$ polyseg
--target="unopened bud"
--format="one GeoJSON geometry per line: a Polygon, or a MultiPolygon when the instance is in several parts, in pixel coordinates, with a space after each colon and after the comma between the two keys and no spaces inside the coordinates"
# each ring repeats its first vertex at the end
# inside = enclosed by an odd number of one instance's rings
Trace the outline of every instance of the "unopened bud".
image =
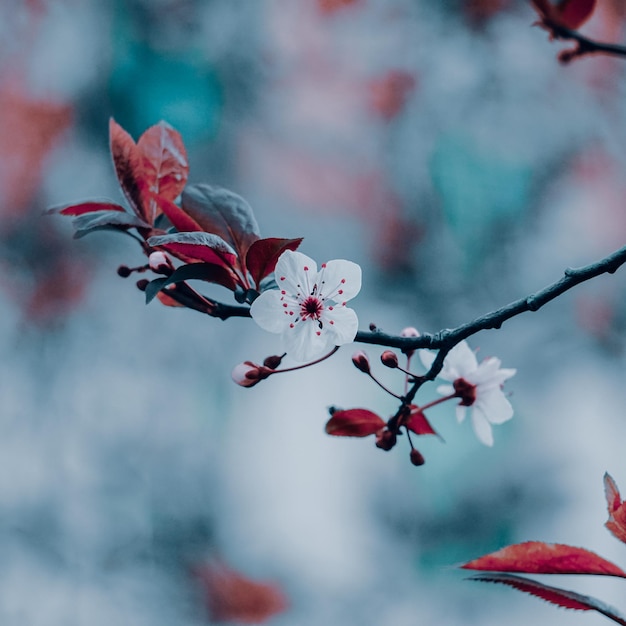
{"type": "MultiPolygon", "coordinates": [[[[406,327],[400,333],[402,337],[411,338],[419,337],[420,335],[419,331],[413,327],[406,327]]],[[[415,351],[414,349],[403,349],[402,352],[409,358],[411,358],[415,351]]]]}
{"type": "Polygon", "coordinates": [[[420,466],[424,464],[425,460],[422,454],[416,449],[411,449],[410,455],[410,459],[411,463],[415,466],[420,466]]]}
{"type": "Polygon", "coordinates": [[[383,450],[388,451],[392,449],[396,445],[397,439],[397,435],[393,432],[387,429],[384,429],[376,434],[376,440],[375,445],[379,448],[383,450]]]}
{"type": "Polygon", "coordinates": [[[149,266],[151,270],[157,273],[166,275],[170,275],[173,270],[173,266],[171,261],[165,253],[161,251],[155,251],[150,254],[149,259],[149,266]]]}
{"type": "Polygon", "coordinates": [[[138,280],[136,284],[137,288],[141,291],[145,291],[147,286],[148,285],[150,281],[146,279],[140,279],[142,280],[138,280]]]}
{"type": "Polygon", "coordinates": [[[398,357],[393,351],[389,350],[385,350],[381,355],[381,362],[387,367],[393,369],[398,367],[398,357]]]}
{"type": "Polygon", "coordinates": [[[276,355],[268,356],[263,362],[264,366],[271,369],[275,369],[279,367],[285,354],[281,355],[276,355]]]}
{"type": "Polygon", "coordinates": [[[367,355],[364,351],[356,351],[352,357],[352,361],[356,368],[365,373],[370,373],[370,364],[369,359],[367,355]]]}
{"type": "Polygon", "coordinates": [[[125,278],[131,275],[131,270],[128,266],[124,265],[120,265],[117,270],[117,274],[121,277],[125,278]]]}
{"type": "Polygon", "coordinates": [[[232,371],[231,376],[234,382],[243,387],[251,387],[270,376],[273,372],[268,368],[249,361],[238,364],[232,371]]]}
{"type": "Polygon", "coordinates": [[[376,325],[377,324],[371,323],[369,325],[369,330],[372,332],[377,332],[378,330],[378,329],[376,325]]]}

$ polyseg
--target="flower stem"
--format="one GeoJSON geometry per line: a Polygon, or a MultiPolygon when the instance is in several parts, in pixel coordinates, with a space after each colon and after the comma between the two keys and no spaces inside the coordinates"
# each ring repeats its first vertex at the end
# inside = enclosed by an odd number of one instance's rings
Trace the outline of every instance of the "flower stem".
{"type": "Polygon", "coordinates": [[[330,352],[323,356],[318,359],[308,363],[300,365],[282,369],[276,369],[271,373],[282,373],[294,371],[308,367],[319,363],[327,359],[337,352],[340,346],[335,346],[330,352]]]}
{"type": "Polygon", "coordinates": [[[374,382],[386,392],[392,396],[399,400],[402,400],[402,396],[400,396],[397,394],[393,392],[380,382],[371,372],[367,372],[367,373],[374,382]]]}
{"type": "Polygon", "coordinates": [[[442,403],[449,400],[457,397],[456,393],[452,393],[454,394],[447,395],[432,401],[422,406],[417,408],[416,411],[422,412],[432,407],[442,403]]]}

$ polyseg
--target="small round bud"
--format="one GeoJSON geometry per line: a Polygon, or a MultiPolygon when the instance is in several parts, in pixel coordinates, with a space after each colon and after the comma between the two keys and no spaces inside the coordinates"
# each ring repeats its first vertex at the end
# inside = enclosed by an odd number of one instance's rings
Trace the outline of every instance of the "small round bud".
{"type": "Polygon", "coordinates": [[[371,332],[375,332],[378,331],[376,324],[372,323],[369,324],[369,329],[371,332]]]}
{"type": "Polygon", "coordinates": [[[389,350],[385,350],[381,355],[381,362],[387,367],[393,369],[398,367],[398,357],[393,351],[389,350]]]}
{"type": "Polygon", "coordinates": [[[254,363],[250,361],[246,361],[239,364],[232,370],[231,376],[234,382],[243,387],[251,387],[257,384],[261,381],[269,377],[273,372],[268,368],[254,363]]]}
{"type": "MultiPolygon", "coordinates": [[[[402,337],[411,338],[419,337],[420,335],[419,331],[413,327],[406,327],[400,333],[402,337]]],[[[411,358],[415,351],[414,349],[403,349],[402,352],[409,358],[411,358]]]]}
{"type": "Polygon", "coordinates": [[[356,368],[365,373],[370,373],[370,364],[369,359],[367,355],[364,351],[356,351],[352,357],[352,361],[356,368]]]}
{"type": "Polygon", "coordinates": [[[412,449],[410,453],[410,459],[411,463],[415,466],[420,466],[424,464],[425,463],[425,459],[421,453],[416,449],[412,449]]]}
{"type": "Polygon", "coordinates": [[[285,354],[281,355],[276,355],[268,356],[263,362],[264,366],[271,369],[275,369],[279,367],[285,354]]]}
{"type": "Polygon", "coordinates": [[[155,251],[150,254],[149,259],[149,265],[150,269],[156,273],[166,275],[170,275],[173,270],[173,266],[168,256],[164,252],[160,251],[155,251]]]}
{"type": "Polygon", "coordinates": [[[147,286],[148,285],[150,281],[146,279],[140,279],[142,280],[138,280],[136,284],[137,288],[141,291],[145,291],[147,286]]]}
{"type": "Polygon", "coordinates": [[[376,434],[376,440],[375,445],[379,448],[383,450],[388,451],[392,449],[396,444],[397,440],[397,435],[393,432],[385,428],[376,434]]]}
{"type": "Polygon", "coordinates": [[[120,265],[117,270],[117,274],[121,277],[125,278],[131,275],[131,270],[128,266],[124,265],[120,265]]]}

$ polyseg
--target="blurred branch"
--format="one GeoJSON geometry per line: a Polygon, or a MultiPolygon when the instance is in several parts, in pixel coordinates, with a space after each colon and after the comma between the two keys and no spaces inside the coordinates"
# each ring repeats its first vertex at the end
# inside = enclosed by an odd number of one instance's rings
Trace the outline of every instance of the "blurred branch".
{"type": "Polygon", "coordinates": [[[542,19],[541,26],[550,32],[551,37],[556,39],[573,41],[577,44],[574,48],[562,51],[559,55],[559,60],[563,63],[567,63],[578,57],[588,54],[598,53],[615,56],[626,57],[626,47],[615,44],[605,43],[590,39],[582,35],[577,31],[568,28],[548,19],[542,19]]]}

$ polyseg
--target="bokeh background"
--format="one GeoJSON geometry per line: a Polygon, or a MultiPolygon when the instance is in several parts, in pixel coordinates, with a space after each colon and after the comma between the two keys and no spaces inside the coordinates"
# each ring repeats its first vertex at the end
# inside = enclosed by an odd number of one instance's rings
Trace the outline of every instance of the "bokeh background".
{"type": "MultiPolygon", "coordinates": [[[[0,3],[0,348],[0,622],[9,626],[199,625],[221,620],[256,618],[288,604],[269,624],[458,625],[603,624],[604,617],[560,610],[509,590],[467,583],[453,565],[513,542],[534,539],[583,545],[625,566],[626,549],[606,532],[602,475],[608,470],[626,492],[625,271],[595,279],[537,312],[471,338],[471,346],[519,371],[508,384],[516,418],[495,430],[495,448],[480,446],[467,423],[458,426],[448,405],[430,414],[447,442],[425,437],[419,443],[427,464],[411,467],[405,442],[387,454],[367,440],[332,439],[322,432],[329,406],[362,406],[388,416],[395,405],[350,364],[351,347],[314,369],[272,378],[253,389],[241,389],[229,380],[233,365],[280,351],[278,340],[246,320],[221,321],[145,301],[131,280],[116,276],[118,264],[140,265],[143,257],[132,239],[105,232],[74,241],[68,219],[41,214],[48,207],[101,196],[121,201],[108,151],[108,120],[111,115],[135,137],[163,118],[181,132],[190,154],[190,181],[223,185],[246,197],[255,209],[264,236],[306,237],[301,250],[317,259],[348,258],[363,266],[364,288],[354,304],[364,330],[370,322],[394,334],[409,325],[430,332],[457,325],[553,282],[565,267],[589,263],[623,245],[626,232],[626,154],[625,61],[592,56],[563,68],[555,59],[561,44],[549,42],[526,1],[500,0],[6,0],[0,3]]],[[[621,0],[601,0],[585,32],[610,42],[623,40],[625,8],[621,0]]],[[[557,582],[626,608],[620,581],[566,579],[557,582]]],[[[390,385],[402,385],[390,372],[379,372],[390,385]]],[[[434,389],[423,389],[422,401],[435,397],[434,389]]]]}

